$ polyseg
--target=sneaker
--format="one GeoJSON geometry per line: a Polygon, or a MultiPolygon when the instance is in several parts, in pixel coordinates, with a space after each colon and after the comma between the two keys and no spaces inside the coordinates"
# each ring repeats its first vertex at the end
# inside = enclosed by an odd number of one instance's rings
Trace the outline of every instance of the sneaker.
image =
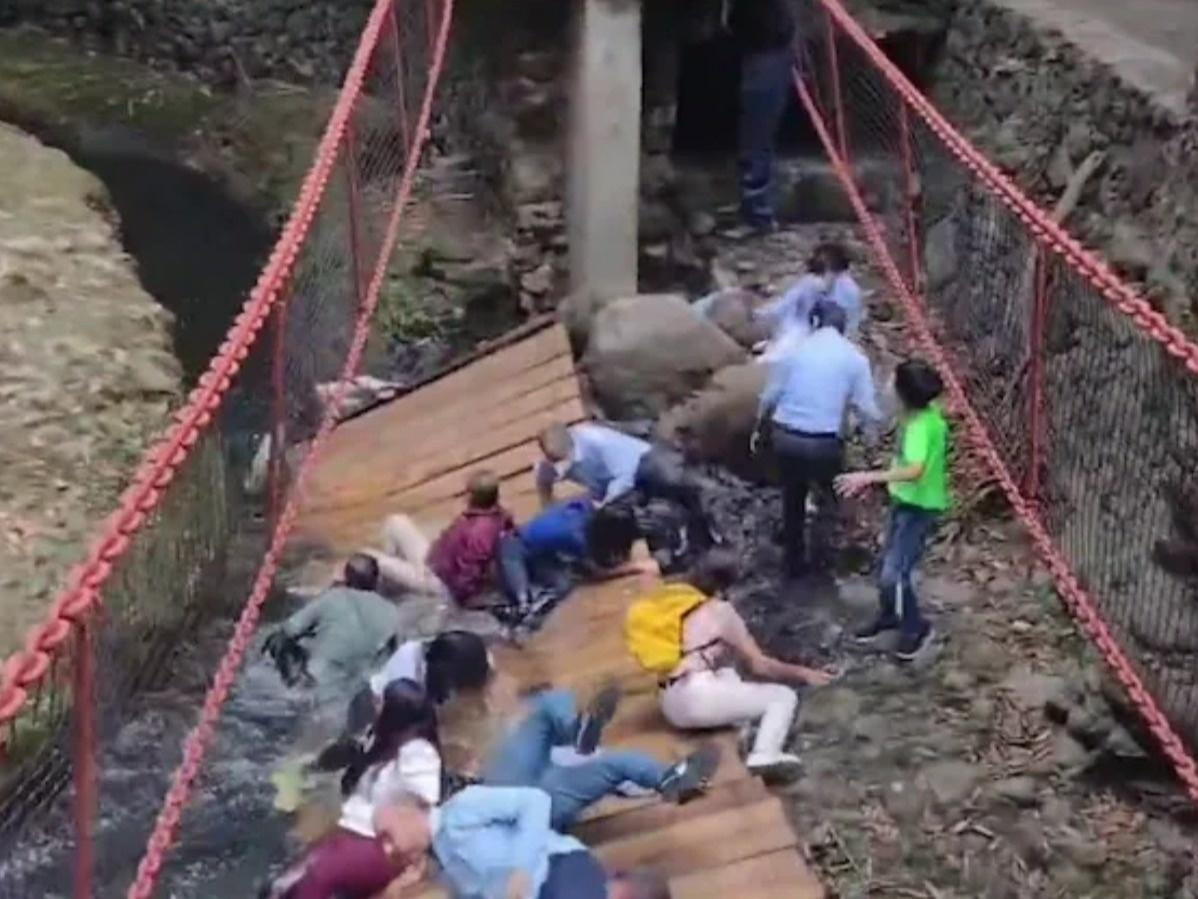
{"type": "Polygon", "coordinates": [[[721,752],[715,743],[705,743],[692,753],[669,769],[663,778],[658,788],[662,797],[668,801],[682,804],[700,795],[706,791],[715,772],[719,765],[721,752]]]}
{"type": "Polygon", "coordinates": [[[588,755],[594,752],[601,740],[603,730],[613,717],[621,698],[621,689],[617,683],[608,683],[592,699],[581,717],[575,742],[575,747],[580,754],[588,755]]]}
{"type": "Polygon", "coordinates": [[[898,621],[884,617],[879,617],[870,624],[856,631],[854,635],[857,642],[865,644],[872,643],[885,633],[899,629],[898,621]]]}
{"type": "Polygon", "coordinates": [[[934,631],[930,626],[926,626],[920,634],[902,634],[895,655],[896,659],[907,662],[915,661],[920,655],[931,643],[934,637],[934,631]]]}
{"type": "Polygon", "coordinates": [[[751,753],[746,760],[746,767],[755,775],[770,781],[784,779],[794,779],[801,771],[801,761],[798,756],[788,753],[780,752],[775,754],[759,753],[751,753]]]}

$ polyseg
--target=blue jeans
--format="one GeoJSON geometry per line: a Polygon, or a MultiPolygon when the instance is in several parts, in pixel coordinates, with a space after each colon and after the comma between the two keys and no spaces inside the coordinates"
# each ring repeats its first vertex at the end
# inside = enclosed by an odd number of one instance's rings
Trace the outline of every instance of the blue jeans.
{"type": "Polygon", "coordinates": [[[748,223],[755,225],[771,224],[774,219],[773,170],[776,136],[792,89],[793,51],[789,47],[776,50],[745,54],[742,60],[739,135],[739,160],[742,215],[748,223]]]}
{"type": "Polygon", "coordinates": [[[569,593],[573,584],[567,565],[554,558],[533,558],[519,533],[503,536],[498,544],[497,555],[502,584],[508,597],[518,603],[531,601],[535,594],[542,596],[547,593],[559,599],[569,593]]]}
{"type": "Polygon", "coordinates": [[[611,794],[623,783],[631,782],[642,788],[657,790],[668,770],[668,766],[641,752],[615,750],[603,751],[592,761],[570,766],[554,765],[551,760],[551,748],[572,743],[578,731],[579,717],[574,696],[569,690],[545,691],[533,698],[527,715],[499,746],[484,770],[483,783],[493,786],[535,786],[545,791],[551,798],[551,825],[558,831],[568,830],[587,807],[611,794]]]}
{"type": "Polygon", "coordinates": [[[905,635],[920,636],[926,631],[927,625],[920,612],[918,598],[912,582],[912,576],[922,557],[928,541],[939,521],[939,513],[909,505],[897,504],[892,507],[888,523],[882,555],[879,583],[882,621],[890,625],[897,625],[905,635]]]}

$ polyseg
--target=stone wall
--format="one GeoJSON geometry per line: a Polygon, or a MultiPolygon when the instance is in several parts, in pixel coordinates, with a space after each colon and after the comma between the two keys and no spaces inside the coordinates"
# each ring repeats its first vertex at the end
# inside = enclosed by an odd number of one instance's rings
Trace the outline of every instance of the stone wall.
{"type": "Polygon", "coordinates": [[[12,0],[0,8],[0,26],[22,22],[41,25],[53,33],[76,38],[83,43],[144,61],[194,72],[210,82],[225,83],[268,77],[307,82],[337,80],[350,58],[372,4],[370,0],[343,0],[339,3],[308,0],[63,0],[12,0]]]}
{"type": "Polygon", "coordinates": [[[1049,209],[1058,201],[1070,174],[1091,152],[1105,153],[1103,165],[1088,184],[1066,225],[1088,245],[1100,251],[1123,275],[1140,284],[1152,300],[1175,321],[1193,327],[1193,285],[1198,282],[1198,241],[1178,227],[1198,218],[1198,193],[1194,191],[1193,163],[1185,152],[1198,134],[1192,111],[1188,122],[1120,78],[1118,74],[1055,33],[1035,27],[1027,18],[985,0],[960,0],[936,74],[933,99],[972,140],[1014,177],[1018,184],[1049,209]]]}

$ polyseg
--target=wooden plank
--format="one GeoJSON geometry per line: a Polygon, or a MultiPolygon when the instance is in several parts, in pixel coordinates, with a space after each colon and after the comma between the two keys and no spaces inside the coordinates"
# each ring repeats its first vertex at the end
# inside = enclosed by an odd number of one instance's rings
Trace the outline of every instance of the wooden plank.
{"type": "Polygon", "coordinates": [[[714,868],[782,849],[796,851],[797,839],[777,798],[771,798],[677,823],[659,830],[633,835],[594,847],[596,854],[610,870],[623,870],[643,866],[652,866],[671,876],[714,868]]]}
{"type": "Polygon", "coordinates": [[[827,893],[796,851],[785,849],[760,855],[720,867],[685,873],[671,879],[671,899],[783,899],[825,899],[827,893]]]}

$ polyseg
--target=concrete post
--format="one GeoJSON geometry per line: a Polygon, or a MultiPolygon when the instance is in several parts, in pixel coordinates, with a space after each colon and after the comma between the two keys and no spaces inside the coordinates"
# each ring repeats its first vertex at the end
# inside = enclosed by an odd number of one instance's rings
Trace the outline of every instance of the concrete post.
{"type": "Polygon", "coordinates": [[[616,297],[637,293],[638,215],[642,73],[640,0],[577,0],[567,202],[571,290],[597,305],[616,297]]]}

